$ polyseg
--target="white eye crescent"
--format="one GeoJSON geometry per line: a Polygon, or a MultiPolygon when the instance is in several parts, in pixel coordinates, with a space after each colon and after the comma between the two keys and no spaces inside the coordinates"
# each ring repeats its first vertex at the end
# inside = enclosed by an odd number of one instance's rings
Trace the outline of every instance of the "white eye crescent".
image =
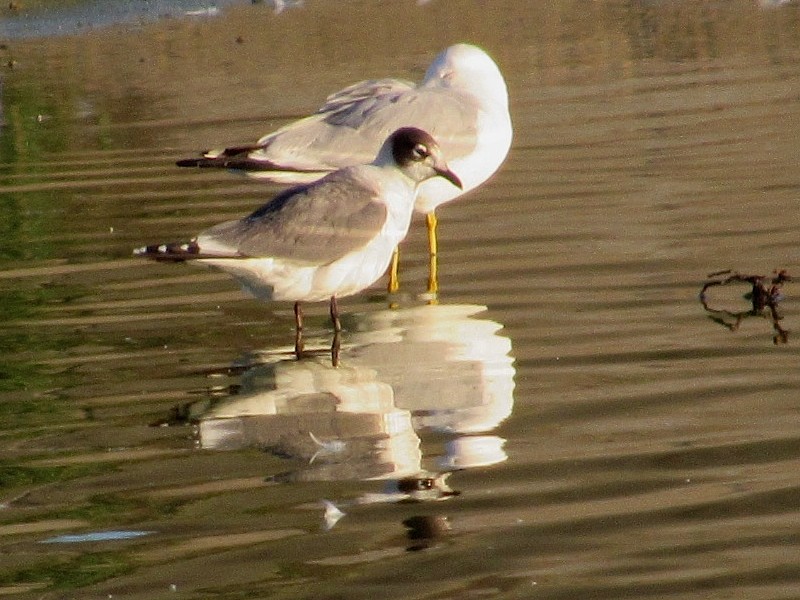
{"type": "Polygon", "coordinates": [[[430,156],[430,152],[426,145],[422,144],[423,143],[419,143],[414,146],[413,151],[413,155],[415,159],[421,161],[430,156]]]}

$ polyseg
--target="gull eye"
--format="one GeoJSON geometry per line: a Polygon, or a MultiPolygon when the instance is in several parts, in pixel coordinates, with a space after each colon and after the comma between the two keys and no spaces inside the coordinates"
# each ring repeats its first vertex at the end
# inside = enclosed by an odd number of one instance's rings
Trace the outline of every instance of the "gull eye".
{"type": "Polygon", "coordinates": [[[414,146],[412,153],[414,160],[421,161],[425,160],[426,158],[430,156],[430,152],[426,145],[419,143],[414,146]]]}
{"type": "Polygon", "coordinates": [[[430,490],[434,488],[435,484],[434,480],[430,478],[422,479],[417,481],[417,486],[419,490],[430,490]]]}

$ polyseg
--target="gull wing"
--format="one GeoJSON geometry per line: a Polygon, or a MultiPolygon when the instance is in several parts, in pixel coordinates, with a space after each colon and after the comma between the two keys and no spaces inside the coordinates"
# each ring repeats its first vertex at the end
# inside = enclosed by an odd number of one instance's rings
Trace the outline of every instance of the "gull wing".
{"type": "Polygon", "coordinates": [[[374,160],[381,145],[390,134],[401,127],[414,126],[426,131],[434,137],[450,161],[471,153],[476,146],[479,109],[477,102],[468,95],[445,88],[415,88],[409,84],[391,85],[392,79],[359,83],[331,97],[316,114],[291,124],[259,140],[260,149],[248,153],[248,159],[264,162],[288,171],[328,171],[352,165],[369,163],[374,160]]]}
{"type": "Polygon", "coordinates": [[[220,224],[200,234],[196,240],[201,254],[226,256],[232,258],[272,257],[312,264],[327,264],[363,247],[380,232],[387,219],[387,207],[378,201],[374,191],[357,183],[348,169],[330,175],[315,183],[287,190],[245,218],[220,224]]]}

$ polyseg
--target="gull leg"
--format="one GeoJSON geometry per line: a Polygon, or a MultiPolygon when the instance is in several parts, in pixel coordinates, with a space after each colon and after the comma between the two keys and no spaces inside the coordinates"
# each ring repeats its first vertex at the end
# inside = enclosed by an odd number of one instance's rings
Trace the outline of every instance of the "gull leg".
{"type": "Polygon", "coordinates": [[[399,290],[399,280],[398,276],[399,264],[399,247],[395,247],[392,257],[389,274],[388,291],[389,295],[395,293],[399,290]]]}
{"type": "Polygon", "coordinates": [[[334,335],[331,348],[332,367],[338,367],[339,361],[341,325],[338,309],[338,304],[335,296],[331,296],[330,303],[330,316],[334,329],[334,335]]]}
{"type": "Polygon", "coordinates": [[[341,324],[339,316],[338,305],[337,301],[336,296],[331,296],[330,303],[330,315],[331,321],[334,327],[334,332],[337,333],[341,332],[341,324]]]}
{"type": "Polygon", "coordinates": [[[295,302],[294,307],[295,322],[296,326],[295,347],[295,355],[298,360],[302,357],[304,344],[302,339],[303,321],[302,308],[301,310],[300,302],[295,302]]]}
{"type": "Polygon", "coordinates": [[[438,249],[437,236],[436,232],[438,221],[434,211],[432,211],[426,215],[426,222],[428,231],[429,251],[429,269],[428,292],[431,298],[432,303],[435,303],[438,292],[438,249]]]}

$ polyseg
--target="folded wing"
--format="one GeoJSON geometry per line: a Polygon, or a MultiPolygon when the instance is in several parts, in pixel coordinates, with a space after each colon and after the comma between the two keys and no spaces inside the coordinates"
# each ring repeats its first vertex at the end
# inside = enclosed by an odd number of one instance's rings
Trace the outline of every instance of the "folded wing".
{"type": "Polygon", "coordinates": [[[387,218],[386,205],[375,201],[375,194],[369,189],[356,185],[345,171],[335,173],[316,183],[287,190],[245,218],[220,224],[201,233],[196,240],[200,254],[235,257],[271,257],[313,264],[323,264],[332,262],[351,252],[362,248],[379,234],[387,218]]]}

